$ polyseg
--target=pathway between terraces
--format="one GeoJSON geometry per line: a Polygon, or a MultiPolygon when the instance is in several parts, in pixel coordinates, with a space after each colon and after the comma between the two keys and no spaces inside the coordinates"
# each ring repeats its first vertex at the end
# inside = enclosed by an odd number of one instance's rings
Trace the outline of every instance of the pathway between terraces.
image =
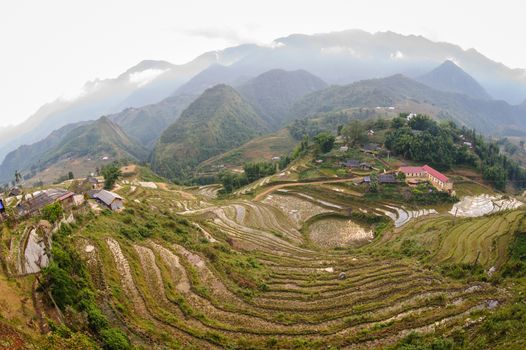
{"type": "Polygon", "coordinates": [[[309,182],[296,182],[292,183],[280,184],[270,187],[262,192],[255,196],[254,201],[258,201],[262,199],[267,195],[279,189],[290,187],[298,186],[311,185],[321,184],[334,183],[353,182],[358,183],[363,181],[363,177],[356,177],[354,178],[337,179],[331,180],[325,180],[309,182]]]}

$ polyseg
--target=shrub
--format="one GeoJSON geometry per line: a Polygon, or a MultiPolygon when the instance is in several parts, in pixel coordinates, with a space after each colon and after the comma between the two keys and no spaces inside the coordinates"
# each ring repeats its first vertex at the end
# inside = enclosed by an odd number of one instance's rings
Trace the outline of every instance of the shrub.
{"type": "Polygon", "coordinates": [[[131,348],[128,338],[122,331],[116,328],[103,329],[100,334],[104,349],[109,350],[125,350],[131,348]]]}
{"type": "Polygon", "coordinates": [[[402,242],[400,249],[400,252],[404,255],[409,257],[420,256],[425,256],[429,254],[429,251],[424,248],[420,243],[414,240],[408,239],[407,239],[402,242]]]}
{"type": "Polygon", "coordinates": [[[42,210],[42,215],[44,219],[48,221],[53,223],[57,221],[61,216],[63,214],[63,210],[61,205],[57,202],[45,206],[42,210]]]}
{"type": "Polygon", "coordinates": [[[484,271],[483,267],[479,264],[474,264],[462,263],[460,264],[451,264],[445,265],[441,267],[441,273],[446,276],[457,279],[461,279],[473,277],[481,277],[484,275],[484,271]]]}

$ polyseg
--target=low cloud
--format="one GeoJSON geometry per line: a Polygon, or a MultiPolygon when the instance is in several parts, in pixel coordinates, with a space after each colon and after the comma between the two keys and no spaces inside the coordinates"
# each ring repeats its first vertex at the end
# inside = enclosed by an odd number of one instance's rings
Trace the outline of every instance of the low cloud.
{"type": "Polygon", "coordinates": [[[206,38],[207,39],[219,39],[224,40],[230,43],[236,44],[241,43],[254,42],[255,39],[244,36],[240,34],[240,31],[230,27],[206,27],[202,28],[198,28],[186,29],[180,31],[189,36],[206,38]]]}
{"type": "Polygon", "coordinates": [[[139,87],[147,84],[166,71],[167,70],[157,69],[147,69],[143,71],[131,73],[129,76],[129,81],[132,83],[137,84],[139,87]]]}
{"type": "Polygon", "coordinates": [[[390,58],[393,59],[401,59],[405,57],[405,55],[399,50],[398,50],[395,52],[390,54],[390,58]]]}

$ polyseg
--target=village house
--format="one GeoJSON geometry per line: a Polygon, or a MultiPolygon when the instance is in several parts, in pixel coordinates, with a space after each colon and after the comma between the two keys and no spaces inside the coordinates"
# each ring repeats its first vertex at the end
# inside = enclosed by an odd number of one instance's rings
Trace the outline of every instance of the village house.
{"type": "Polygon", "coordinates": [[[370,164],[365,162],[360,163],[360,166],[359,166],[361,170],[370,170],[374,167],[370,164]]]}
{"type": "MultiPolygon", "coordinates": [[[[378,183],[383,184],[392,184],[397,183],[396,176],[395,178],[394,174],[379,174],[377,177],[378,183]]],[[[371,182],[371,177],[369,176],[365,176],[362,181],[362,183],[370,184],[371,182]]]]}
{"type": "Polygon", "coordinates": [[[17,205],[18,215],[22,216],[35,214],[41,211],[41,209],[50,204],[57,202],[61,204],[64,209],[68,209],[76,205],[74,201],[75,193],[62,189],[51,188],[46,190],[34,192],[31,196],[31,194],[26,195],[24,200],[17,205]]]}
{"type": "Polygon", "coordinates": [[[362,150],[363,152],[372,154],[376,152],[382,151],[382,147],[375,143],[368,143],[364,145],[363,144],[362,150]]]}
{"type": "Polygon", "coordinates": [[[379,174],[378,177],[378,182],[381,184],[391,184],[398,183],[394,174],[379,174]]]}
{"type": "Polygon", "coordinates": [[[61,203],[64,209],[67,209],[72,207],[75,206],[75,202],[74,199],[75,193],[69,191],[57,198],[57,201],[61,203]]]}
{"type": "Polygon", "coordinates": [[[110,209],[114,211],[116,211],[124,208],[123,199],[122,197],[115,193],[105,190],[100,190],[92,195],[95,199],[106,206],[110,209]]]}
{"type": "Polygon", "coordinates": [[[350,169],[354,169],[359,168],[361,163],[359,160],[355,159],[347,159],[346,161],[341,163],[342,166],[347,168],[350,169]]]}
{"type": "Polygon", "coordinates": [[[95,177],[91,176],[88,176],[85,181],[89,183],[92,190],[98,190],[102,189],[103,185],[102,181],[98,181],[100,180],[95,177]]]}
{"type": "Polygon", "coordinates": [[[421,181],[428,181],[435,187],[440,190],[445,191],[451,191],[453,186],[453,185],[449,178],[440,172],[431,167],[427,165],[422,166],[412,166],[402,167],[398,170],[406,175],[406,181],[410,184],[415,184],[421,181]]]}
{"type": "Polygon", "coordinates": [[[349,147],[347,146],[341,146],[339,149],[340,152],[347,152],[349,149],[349,147]]]}
{"type": "Polygon", "coordinates": [[[17,205],[18,215],[20,216],[31,215],[41,211],[41,209],[47,205],[52,203],[56,200],[43,191],[37,195],[30,199],[26,200],[22,202],[17,205]]]}

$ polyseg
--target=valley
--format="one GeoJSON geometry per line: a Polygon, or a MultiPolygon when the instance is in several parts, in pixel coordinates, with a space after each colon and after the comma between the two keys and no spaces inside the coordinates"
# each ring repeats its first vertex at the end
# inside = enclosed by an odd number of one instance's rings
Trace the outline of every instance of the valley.
{"type": "Polygon", "coordinates": [[[511,69],[469,48],[388,32],[346,31],[278,38],[270,46],[247,44],[208,52],[185,64],[145,60],[115,78],[88,82],[80,96],[48,103],[23,123],[0,131],[0,349],[76,349],[127,350],[133,349],[326,350],[521,350],[526,348],[526,194],[525,105],[517,102],[526,95],[524,71],[511,69]]]}
{"type": "MultiPolygon", "coordinates": [[[[65,255],[55,255],[50,267],[69,270],[68,256],[77,256],[83,274],[71,271],[73,279],[84,278],[98,305],[86,307],[92,298],[73,288],[68,291],[80,299],[60,299],[66,314],[61,315],[40,289],[34,274],[20,275],[25,236],[40,218],[27,219],[2,230],[3,258],[9,277],[20,281],[17,293],[31,295],[40,307],[35,313],[41,318],[68,324],[73,333],[63,338],[56,335],[38,336],[38,324],[27,323],[32,311],[11,315],[4,327],[15,335],[9,342],[16,348],[16,344],[69,347],[70,341],[91,343],[84,332],[65,320],[87,314],[88,334],[94,334],[108,344],[132,344],[140,348],[216,349],[220,348],[253,349],[342,349],[397,348],[419,333],[421,345],[450,339],[452,330],[464,330],[462,338],[469,342],[478,337],[477,344],[508,344],[519,339],[512,333],[494,340],[482,334],[495,310],[512,307],[515,296],[512,279],[502,277],[511,262],[510,247],[526,227],[523,199],[495,199],[495,207],[488,208],[489,194],[478,195],[483,204],[466,196],[458,203],[419,206],[407,204],[393,196],[389,199],[370,198],[363,175],[350,175],[346,178],[282,182],[278,173],[236,195],[218,197],[217,186],[182,187],[142,177],[140,167],[129,166],[124,170],[128,175],[117,182],[114,189],[125,201],[125,208],[113,213],[99,203],[85,203],[67,210],[74,221],[56,222],[53,244],[59,244],[65,255]],[[97,329],[90,313],[94,307],[102,311],[106,320],[120,330],[110,339],[104,336],[105,328],[97,329]],[[462,217],[455,208],[471,209],[469,217],[462,217]]],[[[53,271],[45,268],[43,277],[52,295],[58,298],[62,290],[53,271]]],[[[306,155],[293,161],[284,171],[292,178],[313,160],[306,155]]],[[[484,186],[474,183],[458,184],[458,191],[485,192],[484,186]]],[[[404,185],[381,185],[378,194],[404,185]]]]}

